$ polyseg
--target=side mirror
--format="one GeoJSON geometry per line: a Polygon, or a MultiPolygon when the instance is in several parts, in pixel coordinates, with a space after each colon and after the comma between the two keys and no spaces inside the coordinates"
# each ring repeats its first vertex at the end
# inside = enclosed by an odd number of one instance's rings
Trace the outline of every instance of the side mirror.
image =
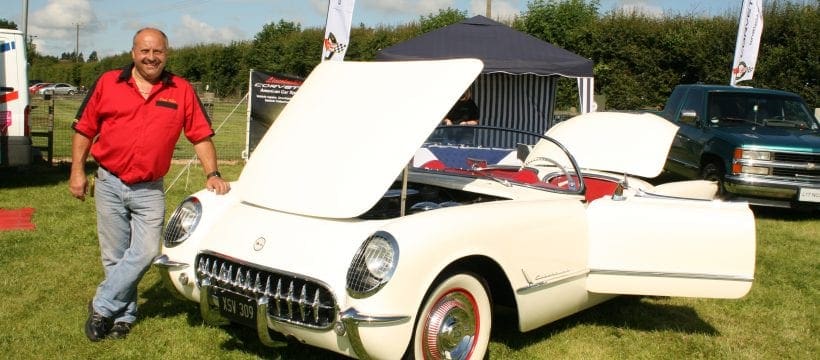
{"type": "Polygon", "coordinates": [[[697,124],[698,122],[698,115],[696,111],[694,110],[688,109],[684,109],[686,110],[682,110],[680,116],[679,121],[693,126],[697,124]]]}

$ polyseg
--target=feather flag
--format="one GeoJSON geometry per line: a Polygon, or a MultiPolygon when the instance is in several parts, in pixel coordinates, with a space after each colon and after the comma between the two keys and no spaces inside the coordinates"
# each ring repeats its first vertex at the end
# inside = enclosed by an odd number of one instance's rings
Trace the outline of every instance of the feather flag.
{"type": "Polygon", "coordinates": [[[730,85],[734,86],[738,82],[752,79],[756,64],[761,36],[763,28],[763,23],[762,0],[743,0],[743,4],[740,17],[731,77],[730,81],[730,85]]]}
{"type": "Polygon", "coordinates": [[[326,28],[323,44],[322,61],[331,60],[343,61],[349,42],[349,38],[352,20],[353,11],[355,0],[329,0],[326,28]]]}

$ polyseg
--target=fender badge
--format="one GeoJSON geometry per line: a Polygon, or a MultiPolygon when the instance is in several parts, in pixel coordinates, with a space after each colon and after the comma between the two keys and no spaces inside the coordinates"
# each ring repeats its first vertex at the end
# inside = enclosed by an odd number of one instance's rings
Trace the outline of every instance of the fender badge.
{"type": "Polygon", "coordinates": [[[260,236],[260,237],[255,240],[253,245],[253,249],[256,251],[258,251],[262,250],[265,245],[266,241],[266,239],[265,238],[260,236]]]}

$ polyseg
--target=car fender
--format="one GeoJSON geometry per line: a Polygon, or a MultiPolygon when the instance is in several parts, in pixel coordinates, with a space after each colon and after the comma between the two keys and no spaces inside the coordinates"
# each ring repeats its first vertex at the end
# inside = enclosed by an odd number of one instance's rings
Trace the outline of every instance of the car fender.
{"type": "Polygon", "coordinates": [[[202,208],[202,214],[197,226],[189,238],[180,244],[172,247],[166,247],[164,240],[164,232],[160,253],[170,262],[188,265],[186,266],[174,266],[166,268],[168,277],[166,281],[175,291],[187,299],[199,302],[199,288],[194,285],[195,279],[195,266],[194,262],[203,240],[211,231],[214,225],[228,209],[240,203],[235,190],[238,186],[237,182],[232,182],[230,187],[234,190],[222,195],[217,195],[213,192],[203,189],[191,195],[199,200],[202,208]],[[183,284],[182,278],[188,278],[187,282],[183,284]]]}
{"type": "MultiPolygon", "coordinates": [[[[410,316],[409,321],[400,325],[402,332],[391,338],[403,348],[409,343],[418,310],[425,299],[425,295],[435,284],[435,279],[460,259],[478,256],[490,259],[499,265],[512,288],[523,321],[531,329],[533,320],[540,325],[560,314],[568,314],[587,299],[583,285],[576,287],[577,295],[565,300],[557,299],[557,306],[545,307],[543,301],[549,292],[539,291],[518,293],[514,290],[530,287],[538,275],[583,273],[587,259],[586,223],[583,204],[576,200],[518,202],[502,201],[452,207],[408,216],[388,224],[382,229],[395,237],[400,249],[399,261],[393,277],[380,291],[366,298],[359,299],[349,298],[348,305],[361,313],[376,316],[410,316]],[[522,252],[522,247],[531,250],[522,252]]],[[[383,345],[384,329],[362,327],[359,331],[369,353],[383,345]]]]}

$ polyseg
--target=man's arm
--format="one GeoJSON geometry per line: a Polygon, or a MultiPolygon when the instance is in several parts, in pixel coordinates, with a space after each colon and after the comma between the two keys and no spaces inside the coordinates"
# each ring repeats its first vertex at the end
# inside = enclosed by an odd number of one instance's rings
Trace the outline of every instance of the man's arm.
{"type": "Polygon", "coordinates": [[[207,177],[206,180],[206,188],[220,195],[227,193],[230,189],[229,183],[222,178],[221,175],[212,175],[219,172],[218,171],[216,152],[213,142],[209,137],[194,144],[194,149],[207,177]]]}
{"type": "Polygon", "coordinates": [[[92,141],[87,137],[77,132],[74,133],[72,141],[72,162],[69,183],[69,189],[74,197],[84,201],[87,190],[88,183],[85,172],[85,165],[90,149],[92,141]]]}

